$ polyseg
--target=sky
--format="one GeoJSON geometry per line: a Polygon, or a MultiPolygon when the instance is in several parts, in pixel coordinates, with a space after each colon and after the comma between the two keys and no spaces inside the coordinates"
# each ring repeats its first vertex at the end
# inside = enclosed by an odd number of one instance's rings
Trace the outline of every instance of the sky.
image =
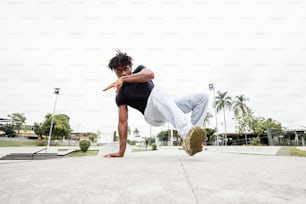
{"type": "MultiPolygon", "coordinates": [[[[195,92],[204,92],[210,95],[209,112],[214,113],[212,105],[213,93],[208,87],[208,83],[214,83],[216,91],[227,91],[233,97],[243,94],[250,99],[247,103],[256,116],[275,119],[288,128],[300,128],[306,125],[306,96],[305,92],[306,82],[305,66],[306,56],[306,2],[302,0],[196,0],[192,1],[158,0],[154,1],[138,0],[115,1],[108,0],[0,0],[0,118],[12,113],[24,113],[27,118],[26,122],[29,126],[35,122],[42,122],[46,113],[52,113],[55,101],[54,88],[61,88],[57,101],[56,112],[69,115],[71,128],[76,132],[99,131],[105,136],[110,135],[117,129],[118,115],[114,90],[102,92],[103,88],[116,80],[116,76],[106,67],[117,48],[133,57],[134,68],[141,64],[153,70],[155,74],[154,82],[166,88],[172,98],[195,92]]],[[[150,127],[144,120],[140,112],[129,108],[129,125],[132,130],[138,128],[142,136],[150,135],[150,127]]],[[[232,113],[226,112],[229,131],[235,128],[232,113]]],[[[168,124],[160,128],[151,128],[151,134],[156,135],[160,130],[168,129],[168,124]]],[[[218,115],[218,129],[223,130],[223,114],[218,115]]],[[[208,127],[215,127],[214,118],[208,127]]]]}

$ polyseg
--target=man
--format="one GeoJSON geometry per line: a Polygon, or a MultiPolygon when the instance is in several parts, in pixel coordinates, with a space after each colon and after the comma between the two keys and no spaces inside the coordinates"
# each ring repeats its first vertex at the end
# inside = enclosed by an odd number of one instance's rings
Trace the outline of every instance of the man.
{"type": "Polygon", "coordinates": [[[162,89],[154,85],[153,81],[154,77],[153,71],[142,65],[138,66],[132,73],[132,58],[125,53],[118,50],[116,56],[111,59],[108,66],[111,70],[115,72],[118,78],[115,82],[106,87],[103,91],[113,88],[116,90],[116,102],[119,109],[119,117],[118,128],[120,144],[119,150],[118,152],[105,155],[105,157],[123,157],[125,152],[128,132],[128,106],[137,109],[143,114],[146,121],[153,126],[160,126],[169,121],[177,130],[183,141],[184,150],[191,156],[201,151],[205,141],[206,137],[204,130],[198,126],[202,124],[207,110],[208,102],[208,96],[205,94],[196,94],[180,98],[174,100],[162,89]],[[191,118],[187,117],[185,114],[191,112],[191,118]]]}

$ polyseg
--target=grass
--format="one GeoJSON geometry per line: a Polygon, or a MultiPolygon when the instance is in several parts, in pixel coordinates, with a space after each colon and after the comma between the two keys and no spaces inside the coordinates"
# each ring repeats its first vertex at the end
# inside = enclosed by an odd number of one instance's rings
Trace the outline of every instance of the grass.
{"type": "Polygon", "coordinates": [[[306,151],[300,150],[295,147],[291,146],[290,148],[289,146],[290,152],[290,156],[295,156],[306,157],[306,151]]]}
{"type": "MultiPolygon", "coordinates": [[[[47,146],[48,141],[46,139],[44,140],[31,139],[19,138],[1,138],[0,136],[0,147],[19,147],[36,146],[47,146]]],[[[64,146],[77,146],[78,144],[78,142],[76,140],[74,144],[63,144],[57,143],[59,144],[52,144],[51,142],[51,146],[59,146],[57,147],[64,146]]]]}
{"type": "Polygon", "coordinates": [[[67,156],[74,157],[89,156],[95,156],[97,155],[99,151],[97,150],[88,150],[87,152],[83,152],[79,150],[74,152],[73,152],[67,156]]]}
{"type": "Polygon", "coordinates": [[[0,140],[0,147],[16,147],[31,146],[37,146],[37,141],[16,141],[0,140]]]}

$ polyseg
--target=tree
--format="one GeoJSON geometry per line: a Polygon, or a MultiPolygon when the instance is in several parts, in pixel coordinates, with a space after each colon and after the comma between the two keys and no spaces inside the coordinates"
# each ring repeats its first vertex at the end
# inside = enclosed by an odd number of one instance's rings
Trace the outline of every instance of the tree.
{"type": "Polygon", "coordinates": [[[16,137],[16,133],[14,129],[14,125],[10,124],[6,124],[4,125],[0,125],[0,130],[5,132],[5,134],[9,137],[16,137]]]}
{"type": "Polygon", "coordinates": [[[248,102],[249,100],[249,98],[247,98],[242,94],[243,95],[236,96],[233,102],[233,107],[234,115],[236,116],[240,114],[245,114],[248,109],[249,111],[249,107],[245,104],[247,100],[248,102]]]}
{"type": "Polygon", "coordinates": [[[218,91],[217,94],[215,102],[216,111],[219,112],[222,110],[223,110],[225,132],[225,136],[224,141],[226,145],[227,131],[226,122],[225,109],[229,109],[230,111],[232,104],[232,99],[228,94],[228,92],[224,92],[218,91]]]}
{"type": "Polygon", "coordinates": [[[210,119],[214,117],[213,116],[210,112],[207,112],[206,116],[204,117],[203,126],[206,127],[206,125],[210,124],[210,119]]]}
{"type": "Polygon", "coordinates": [[[157,137],[159,140],[160,141],[167,142],[169,139],[168,140],[169,136],[169,131],[167,130],[163,131],[160,131],[157,136],[157,137]]]}
{"type": "Polygon", "coordinates": [[[254,116],[252,114],[252,116],[249,121],[250,125],[249,123],[249,128],[253,134],[254,133],[257,137],[259,137],[265,134],[266,129],[264,125],[265,118],[264,117],[254,116]]]}
{"type": "Polygon", "coordinates": [[[140,132],[136,127],[135,130],[134,129],[133,133],[135,137],[140,137],[139,132],[140,132]]]}
{"type": "Polygon", "coordinates": [[[182,139],[178,133],[178,131],[173,129],[173,130],[168,130],[168,134],[170,138],[171,136],[171,131],[172,131],[173,137],[173,145],[177,145],[175,146],[183,144],[182,143],[182,139]]]}
{"type": "Polygon", "coordinates": [[[247,143],[247,138],[246,133],[249,132],[253,133],[255,135],[259,138],[264,135],[265,135],[266,130],[269,128],[274,130],[277,134],[281,134],[283,133],[283,129],[281,123],[270,118],[266,119],[263,117],[254,116],[252,111],[249,108],[245,113],[238,116],[237,118],[239,125],[239,133],[241,134],[245,133],[246,145],[247,143]]]}
{"type": "MultiPolygon", "coordinates": [[[[72,129],[70,128],[69,119],[70,119],[67,115],[63,114],[56,114],[58,115],[54,115],[54,121],[52,134],[51,138],[60,140],[61,139],[64,137],[69,139],[72,129]]],[[[45,117],[45,120],[42,125],[42,129],[43,135],[49,135],[49,133],[51,125],[52,116],[51,114],[47,114],[45,117]]]]}
{"type": "MultiPolygon", "coordinates": [[[[248,109],[248,110],[240,115],[236,115],[236,118],[238,122],[238,131],[240,135],[244,134],[245,136],[245,140],[246,144],[248,144],[247,133],[248,131],[249,133],[252,129],[252,124],[255,124],[256,120],[253,115],[253,113],[252,111],[248,109]]],[[[254,133],[254,130],[253,131],[254,133]]]]}
{"type": "Polygon", "coordinates": [[[273,118],[269,118],[264,121],[264,126],[266,129],[269,128],[273,129],[278,130],[278,134],[282,134],[283,132],[282,124],[281,123],[277,121],[272,119],[273,118]]]}
{"type": "Polygon", "coordinates": [[[131,133],[131,130],[129,125],[128,127],[128,135],[132,134],[131,133]]]}
{"type": "Polygon", "coordinates": [[[279,135],[285,134],[284,133],[283,128],[281,123],[277,121],[272,119],[273,118],[264,119],[263,117],[263,121],[262,119],[260,126],[262,128],[258,128],[259,130],[257,134],[259,136],[260,136],[264,135],[267,129],[273,129],[273,133],[279,135]]]}
{"type": "Polygon", "coordinates": [[[42,123],[39,123],[39,124],[35,122],[34,124],[34,128],[33,126],[34,132],[35,134],[40,136],[40,139],[42,139],[43,133],[42,127],[42,123]]]}
{"type": "Polygon", "coordinates": [[[17,135],[18,137],[21,128],[24,123],[25,125],[26,117],[24,115],[24,113],[14,113],[10,115],[7,116],[11,118],[12,122],[12,123],[17,131],[17,135]]]}
{"type": "Polygon", "coordinates": [[[88,133],[89,138],[91,141],[92,142],[96,142],[98,137],[98,134],[97,133],[89,132],[89,135],[88,133]]]}
{"type": "Polygon", "coordinates": [[[216,140],[214,138],[213,140],[213,135],[216,131],[216,128],[205,128],[205,130],[207,138],[207,143],[214,143],[212,142],[216,140]]]}

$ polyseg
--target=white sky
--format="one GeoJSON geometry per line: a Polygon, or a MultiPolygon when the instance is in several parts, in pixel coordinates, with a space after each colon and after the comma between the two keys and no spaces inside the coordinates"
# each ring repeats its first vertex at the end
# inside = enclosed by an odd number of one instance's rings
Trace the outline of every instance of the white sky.
{"type": "MultiPolygon", "coordinates": [[[[155,72],[155,82],[167,87],[171,95],[176,96],[186,93],[201,91],[211,94],[211,103],[213,95],[208,89],[208,84],[214,82],[216,90],[227,91],[233,96],[242,94],[251,99],[248,103],[257,116],[270,117],[281,122],[284,126],[291,127],[306,126],[305,112],[306,96],[305,92],[306,82],[305,66],[306,54],[306,2],[302,0],[245,0],[241,1],[213,0],[176,1],[172,0],[158,0],[154,1],[136,0],[115,1],[108,0],[0,0],[0,117],[6,117],[9,113],[22,112],[27,118],[27,124],[43,121],[47,112],[52,113],[55,96],[53,92],[55,87],[61,87],[61,94],[58,98],[56,113],[69,114],[73,131],[100,131],[105,134],[111,134],[117,127],[117,108],[114,102],[115,91],[102,92],[101,90],[116,79],[114,74],[106,66],[115,53],[116,48],[126,52],[134,58],[134,65],[143,64],[155,72]]],[[[149,126],[144,122],[141,114],[129,108],[129,124],[132,130],[137,127],[143,136],[149,135],[149,126]]],[[[229,129],[234,128],[233,115],[228,113],[229,129]]],[[[161,128],[152,128],[153,134],[157,133],[161,128]]],[[[218,117],[221,130],[222,113],[218,117]]],[[[210,104],[210,112],[214,112],[210,104]]],[[[212,119],[211,128],[215,124],[212,119]]]]}

